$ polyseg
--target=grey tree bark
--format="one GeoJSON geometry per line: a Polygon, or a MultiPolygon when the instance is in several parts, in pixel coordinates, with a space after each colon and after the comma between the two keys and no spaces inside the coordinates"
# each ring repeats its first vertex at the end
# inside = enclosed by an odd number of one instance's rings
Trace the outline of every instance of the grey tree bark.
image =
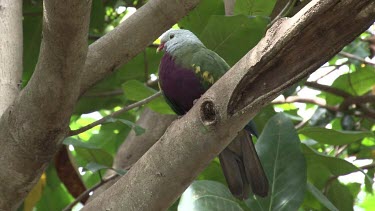
{"type": "MultiPolygon", "coordinates": [[[[33,75],[27,86],[17,95],[0,118],[0,166],[3,170],[0,174],[0,210],[15,210],[37,181],[68,133],[69,129],[69,120],[78,98],[89,88],[115,70],[118,66],[127,62],[145,48],[163,32],[169,28],[198,4],[200,0],[155,0],[148,3],[114,30],[94,43],[88,49],[87,43],[89,20],[91,8],[91,0],[69,0],[65,1],[52,0],[44,2],[43,19],[43,39],[37,65],[33,75]]],[[[1,0],[0,15],[3,15],[2,10],[13,10],[9,1],[1,0]]],[[[22,19],[20,7],[22,2],[18,0],[16,5],[18,9],[10,13],[19,15],[15,19],[22,19]]],[[[13,27],[22,29],[22,21],[15,21],[13,27]]],[[[22,55],[23,50],[19,49],[18,55],[22,55]]],[[[17,34],[10,34],[6,37],[17,36],[17,34]]],[[[19,58],[15,57],[16,61],[21,62],[19,58]]],[[[12,31],[3,31],[10,33],[17,33],[12,31]]],[[[18,42],[22,47],[22,40],[18,42]]]]}
{"type": "Polygon", "coordinates": [[[161,138],[131,169],[126,175],[121,178],[112,186],[85,206],[83,210],[166,210],[219,152],[224,148],[259,110],[285,89],[309,74],[323,64],[374,22],[375,18],[375,2],[371,0],[358,1],[354,0],[314,0],[293,17],[288,19],[281,19],[269,29],[266,35],[255,48],[247,54],[225,75],[206,92],[186,115],[172,124],[161,138]],[[357,11],[356,15],[348,11],[357,11]]]}
{"type": "Polygon", "coordinates": [[[19,84],[21,83],[22,69],[22,62],[23,46],[22,42],[23,38],[22,23],[22,0],[0,0],[0,73],[0,117],[17,96],[19,92],[19,84]]]}

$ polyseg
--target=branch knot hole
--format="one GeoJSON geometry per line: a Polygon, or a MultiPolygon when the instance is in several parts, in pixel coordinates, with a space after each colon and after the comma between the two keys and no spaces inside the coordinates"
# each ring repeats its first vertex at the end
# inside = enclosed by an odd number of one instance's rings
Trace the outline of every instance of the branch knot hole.
{"type": "Polygon", "coordinates": [[[214,125],[217,121],[218,120],[217,116],[215,106],[212,100],[206,100],[201,104],[200,109],[200,117],[203,124],[207,126],[214,125]]]}

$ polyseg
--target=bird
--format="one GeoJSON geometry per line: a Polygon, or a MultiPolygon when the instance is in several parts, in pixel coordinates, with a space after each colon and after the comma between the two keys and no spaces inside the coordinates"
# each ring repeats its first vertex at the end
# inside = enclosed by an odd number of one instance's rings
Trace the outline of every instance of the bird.
{"type": "MultiPolygon", "coordinates": [[[[198,37],[190,31],[185,29],[172,29],[165,32],[161,37],[157,52],[164,51],[159,67],[159,86],[167,103],[176,114],[181,116],[187,113],[193,106],[196,100],[200,98],[216,81],[230,69],[230,66],[215,52],[205,47],[198,37]]],[[[251,190],[253,194],[265,198],[268,194],[269,185],[268,180],[254,146],[252,139],[252,135],[257,135],[253,122],[251,121],[240,131],[237,136],[219,155],[220,164],[229,189],[233,196],[241,200],[247,199],[251,190]]]]}

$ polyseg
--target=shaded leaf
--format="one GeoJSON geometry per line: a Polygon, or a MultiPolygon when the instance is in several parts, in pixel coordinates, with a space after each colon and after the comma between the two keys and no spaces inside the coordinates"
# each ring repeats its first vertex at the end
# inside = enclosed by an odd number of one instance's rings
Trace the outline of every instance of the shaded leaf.
{"type": "Polygon", "coordinates": [[[201,211],[228,210],[237,211],[241,211],[243,210],[238,204],[235,199],[230,192],[227,187],[220,183],[212,181],[204,180],[194,181],[185,191],[182,195],[178,206],[178,210],[201,211]]]}
{"type": "Polygon", "coordinates": [[[307,127],[303,128],[298,131],[299,133],[309,137],[320,143],[324,144],[337,145],[341,145],[353,143],[366,137],[374,137],[373,133],[369,131],[339,131],[331,129],[328,129],[320,127],[307,127]]]}
{"type": "Polygon", "coordinates": [[[282,211],[297,210],[300,206],[302,204],[306,188],[306,163],[300,148],[300,141],[292,123],[286,116],[280,113],[271,118],[264,128],[262,133],[256,144],[256,148],[270,184],[270,193],[266,198],[252,197],[248,200],[246,202],[249,207],[254,210],[273,210],[282,211]]]}
{"type": "Polygon", "coordinates": [[[194,34],[199,35],[203,30],[205,26],[206,26],[209,19],[212,15],[224,15],[224,2],[221,0],[204,0],[206,1],[201,1],[195,9],[191,11],[188,15],[181,20],[178,24],[181,28],[187,29],[193,32],[194,34]]]}
{"type": "Polygon", "coordinates": [[[73,198],[66,189],[59,179],[53,165],[50,165],[46,170],[46,186],[44,187],[42,197],[38,202],[36,206],[37,210],[61,210],[64,208],[74,200],[73,198]]]}
{"type": "MultiPolygon", "coordinates": [[[[135,101],[139,101],[144,99],[156,93],[157,91],[144,85],[144,84],[136,80],[130,80],[126,82],[122,86],[125,93],[125,96],[130,100],[135,101]]],[[[169,105],[165,102],[164,98],[161,96],[146,104],[146,106],[153,110],[154,111],[165,114],[174,114],[174,112],[170,109],[169,105]]]]}
{"type": "Polygon", "coordinates": [[[265,1],[261,0],[236,0],[234,11],[235,14],[252,15],[270,16],[276,2],[276,0],[269,0],[265,1]]]}
{"type": "MultiPolygon", "coordinates": [[[[345,160],[339,158],[327,156],[317,152],[311,148],[304,144],[302,144],[302,150],[305,156],[308,168],[308,173],[309,181],[313,181],[313,184],[319,188],[323,188],[327,180],[332,176],[336,176],[345,175],[354,172],[360,171],[366,175],[361,169],[355,166],[351,163],[345,160]]],[[[366,178],[369,179],[371,178],[366,178]]]]}
{"type": "Polygon", "coordinates": [[[307,190],[322,204],[328,209],[331,211],[339,211],[328,199],[322,192],[313,185],[311,183],[307,183],[307,190]]]}
{"type": "Polygon", "coordinates": [[[89,149],[99,149],[99,147],[95,145],[90,142],[86,141],[83,141],[79,139],[71,138],[73,137],[70,137],[66,138],[63,142],[63,144],[69,146],[69,145],[73,145],[75,147],[79,147],[89,149]]]}
{"type": "Polygon", "coordinates": [[[268,22],[268,20],[262,17],[248,17],[243,15],[231,16],[226,16],[214,15],[210,17],[210,18],[206,26],[199,37],[206,47],[216,52],[231,66],[233,65],[240,59],[252,48],[256,45],[263,36],[265,32],[268,22]]]}
{"type": "Polygon", "coordinates": [[[353,211],[354,200],[352,195],[347,187],[336,180],[331,183],[328,190],[327,195],[327,196],[332,203],[341,211],[353,211]]]}

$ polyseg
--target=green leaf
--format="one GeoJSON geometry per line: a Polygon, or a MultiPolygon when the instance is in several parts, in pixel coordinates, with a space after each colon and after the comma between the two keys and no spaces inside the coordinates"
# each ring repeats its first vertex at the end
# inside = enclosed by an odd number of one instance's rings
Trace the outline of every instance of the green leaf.
{"type": "Polygon", "coordinates": [[[99,149],[99,147],[95,145],[90,142],[86,141],[84,141],[77,139],[69,137],[67,138],[63,141],[64,146],[65,145],[73,145],[75,147],[79,147],[89,149],[99,149]]]}
{"type": "Polygon", "coordinates": [[[111,167],[94,162],[89,162],[91,163],[88,163],[84,169],[84,170],[89,171],[91,171],[93,173],[97,172],[97,171],[105,169],[109,169],[115,171],[117,174],[122,175],[123,175],[128,171],[120,169],[115,169],[111,167]]]}
{"type": "Polygon", "coordinates": [[[199,35],[203,30],[205,26],[206,26],[209,19],[212,15],[224,15],[224,4],[222,0],[204,0],[206,1],[201,1],[197,7],[193,10],[177,24],[182,28],[187,29],[193,32],[194,34],[199,35]]]}
{"type": "Polygon", "coordinates": [[[43,190],[42,196],[36,206],[36,210],[61,210],[69,204],[74,200],[73,198],[67,190],[62,182],[61,182],[53,165],[50,165],[46,170],[46,185],[43,190]]]}
{"type": "Polygon", "coordinates": [[[128,120],[124,119],[110,118],[105,122],[120,122],[126,125],[134,130],[137,136],[143,134],[145,131],[145,129],[128,120]]]}
{"type": "Polygon", "coordinates": [[[270,193],[266,198],[252,197],[246,201],[247,205],[253,210],[273,210],[281,211],[298,210],[304,198],[306,187],[306,165],[304,157],[300,149],[300,141],[292,123],[284,114],[281,113],[276,115],[269,120],[256,144],[256,148],[270,184],[270,193]]]}
{"type": "MultiPolygon", "coordinates": [[[[356,71],[351,73],[349,73],[342,75],[335,80],[331,86],[345,91],[353,95],[362,95],[366,93],[371,90],[372,87],[375,83],[375,72],[374,68],[368,65],[364,67],[356,66],[356,71]]],[[[330,94],[326,93],[326,98],[327,104],[331,105],[335,105],[342,102],[343,98],[330,94]]]]}
{"type": "Polygon", "coordinates": [[[365,178],[365,182],[364,180],[365,185],[365,189],[367,193],[369,193],[373,194],[373,186],[375,173],[375,169],[373,168],[369,169],[368,169],[366,174],[371,178],[371,181],[365,178]]]}
{"type": "Polygon", "coordinates": [[[105,9],[102,0],[93,0],[92,3],[92,7],[90,21],[90,31],[99,34],[103,31],[104,27],[105,9]]]}
{"type": "Polygon", "coordinates": [[[89,162],[85,167],[84,169],[92,172],[93,173],[94,173],[100,170],[104,169],[108,169],[111,167],[104,165],[94,162],[89,162]]]}
{"type": "Polygon", "coordinates": [[[347,187],[336,180],[331,183],[328,190],[327,195],[328,199],[341,211],[353,211],[354,201],[353,197],[350,191],[347,187]]]}
{"type": "Polygon", "coordinates": [[[130,80],[126,82],[122,86],[125,93],[125,96],[130,100],[135,101],[139,101],[144,99],[156,93],[157,91],[146,86],[142,83],[136,80],[130,80]]]}
{"type": "Polygon", "coordinates": [[[360,171],[365,174],[366,178],[370,180],[362,170],[351,163],[345,160],[339,158],[323,155],[317,152],[311,148],[304,144],[302,144],[302,150],[305,156],[308,168],[308,174],[309,180],[316,186],[320,189],[324,187],[327,181],[331,176],[335,176],[346,175],[350,173],[360,171]]]}
{"type": "Polygon", "coordinates": [[[236,201],[230,192],[227,187],[220,183],[212,181],[204,180],[194,181],[185,191],[182,195],[178,206],[178,210],[201,211],[227,210],[236,211],[241,211],[243,210],[236,201]]]}
{"type": "Polygon", "coordinates": [[[199,37],[206,47],[216,52],[231,66],[233,65],[246,54],[249,50],[255,46],[264,35],[268,22],[268,20],[262,17],[252,17],[250,18],[244,15],[230,16],[213,15],[210,18],[206,26],[199,37]]]}
{"type": "Polygon", "coordinates": [[[88,163],[93,162],[101,164],[107,166],[112,166],[113,161],[113,157],[107,152],[101,149],[88,149],[79,147],[75,147],[76,156],[75,156],[78,166],[82,166],[83,167],[87,165],[88,163]]]}
{"type": "Polygon", "coordinates": [[[252,15],[270,16],[276,2],[276,0],[266,0],[268,1],[260,0],[236,0],[234,11],[235,14],[252,15]]]}
{"type": "Polygon", "coordinates": [[[307,183],[307,190],[322,204],[331,211],[339,211],[328,199],[322,192],[313,185],[311,183],[307,183]]]}
{"type": "Polygon", "coordinates": [[[23,87],[25,86],[31,77],[32,73],[33,73],[38,59],[42,35],[42,15],[43,11],[42,2],[23,1],[23,12],[26,14],[28,13],[33,14],[39,14],[41,15],[24,15],[23,18],[23,67],[24,69],[22,77],[22,83],[23,87]]]}
{"type": "Polygon", "coordinates": [[[298,131],[299,133],[309,137],[320,143],[324,144],[337,145],[341,145],[353,143],[366,137],[374,137],[373,133],[369,131],[340,131],[318,127],[307,127],[303,128],[298,131]]]}
{"type": "Polygon", "coordinates": [[[368,211],[373,210],[373,209],[375,206],[375,195],[373,194],[366,194],[366,196],[362,203],[359,204],[360,207],[367,211],[368,209],[368,211]]]}
{"type": "MultiPolygon", "coordinates": [[[[122,86],[126,97],[130,100],[135,101],[139,101],[144,99],[156,93],[157,91],[146,86],[144,84],[139,81],[135,80],[130,80],[126,82],[122,86]]],[[[158,97],[145,105],[154,111],[165,114],[174,114],[174,113],[170,108],[168,104],[165,101],[163,97],[158,97]]]]}

